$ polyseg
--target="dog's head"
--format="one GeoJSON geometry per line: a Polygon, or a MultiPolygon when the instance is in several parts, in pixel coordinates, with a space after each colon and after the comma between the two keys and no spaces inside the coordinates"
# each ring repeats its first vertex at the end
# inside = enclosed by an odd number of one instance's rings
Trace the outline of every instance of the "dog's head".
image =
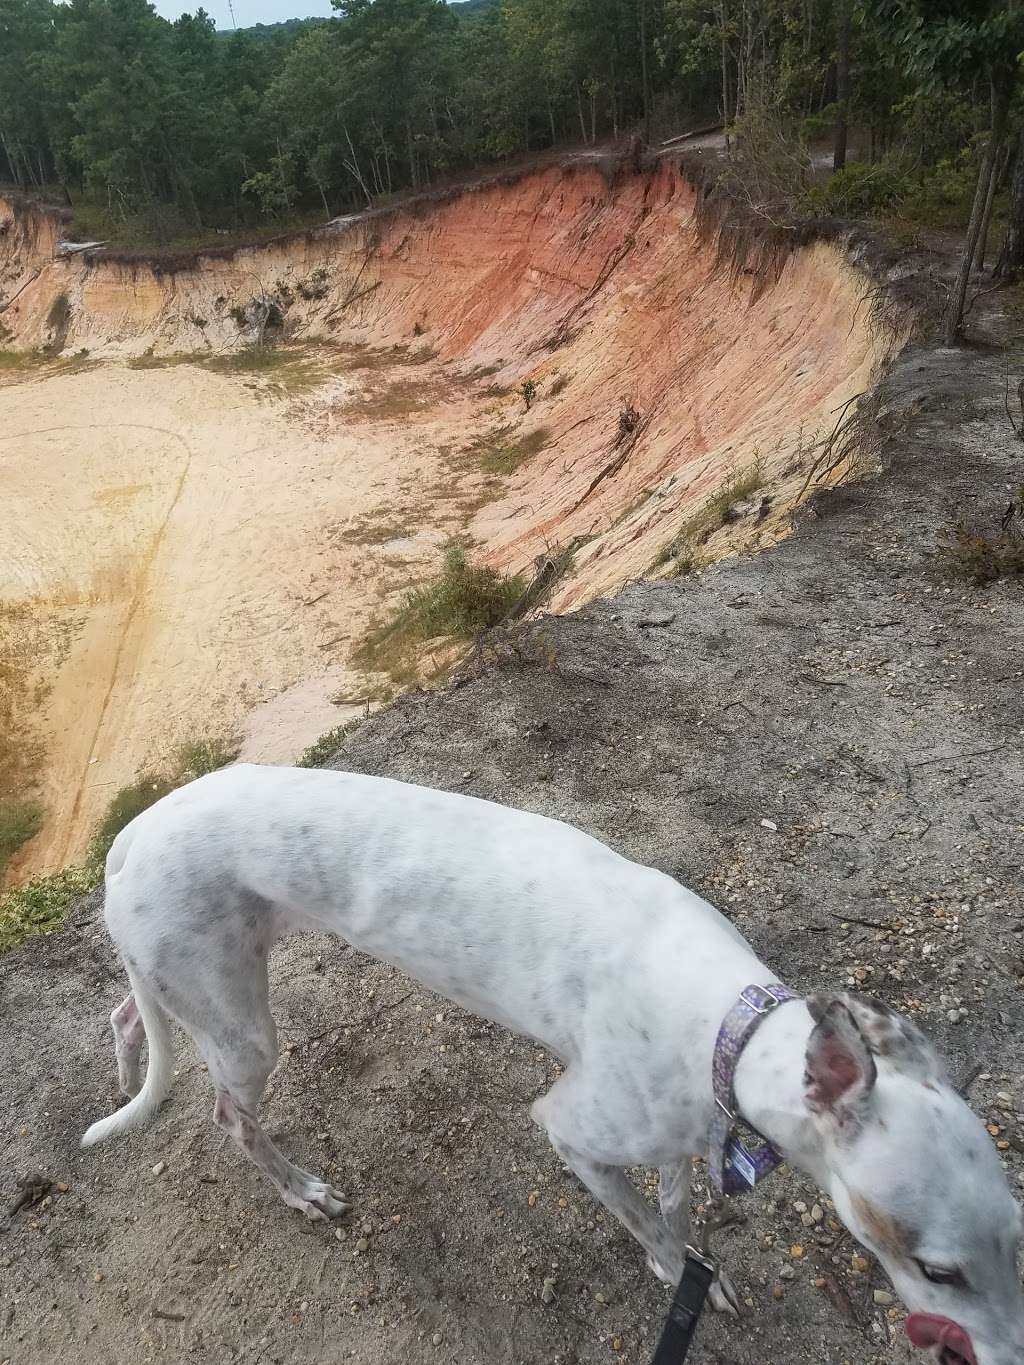
{"type": "Polygon", "coordinates": [[[870,998],[846,994],[813,997],[808,1003],[815,1024],[807,1050],[806,1100],[824,1145],[830,1189],[838,1214],[855,1236],[879,1258],[911,1312],[907,1331],[914,1345],[931,1350],[942,1365],[1014,1365],[1024,1359],[1024,1301],[1016,1263],[1024,1222],[988,1133],[946,1077],[941,1062],[927,1040],[909,1020],[870,998]]]}

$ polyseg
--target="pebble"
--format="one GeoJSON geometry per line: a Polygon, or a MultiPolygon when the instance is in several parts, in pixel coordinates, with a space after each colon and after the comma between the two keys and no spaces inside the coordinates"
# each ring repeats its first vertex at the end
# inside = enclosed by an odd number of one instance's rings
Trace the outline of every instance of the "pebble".
{"type": "Polygon", "coordinates": [[[356,1240],[355,1251],[358,1254],[368,1252],[370,1244],[368,1239],[364,1236],[356,1240]]]}
{"type": "Polygon", "coordinates": [[[779,1272],[779,1277],[781,1280],[788,1281],[795,1279],[796,1273],[795,1268],[791,1265],[784,1265],[779,1272]]]}
{"type": "Polygon", "coordinates": [[[812,1224],[820,1224],[824,1219],[824,1211],[820,1205],[816,1204],[811,1206],[810,1215],[812,1224]]]}
{"type": "Polygon", "coordinates": [[[440,1346],[443,1341],[443,1335],[439,1332],[435,1332],[432,1337],[432,1344],[436,1347],[440,1346]]]}
{"type": "Polygon", "coordinates": [[[163,1174],[167,1167],[166,1161],[160,1160],[152,1168],[152,1174],[158,1177],[163,1174]]]}
{"type": "Polygon", "coordinates": [[[760,821],[760,826],[765,829],[774,832],[778,831],[778,826],[776,822],[765,818],[760,821]]]}
{"type": "Polygon", "coordinates": [[[555,1288],[556,1280],[552,1277],[546,1277],[543,1282],[540,1298],[543,1303],[547,1305],[551,1304],[555,1298],[555,1288]]]}
{"type": "Polygon", "coordinates": [[[867,1272],[869,1268],[869,1263],[865,1258],[854,1253],[851,1257],[851,1269],[856,1274],[862,1274],[867,1272]]]}
{"type": "Polygon", "coordinates": [[[882,1306],[892,1306],[895,1302],[895,1296],[889,1292],[884,1290],[876,1289],[873,1293],[873,1299],[876,1304],[882,1306]]]}

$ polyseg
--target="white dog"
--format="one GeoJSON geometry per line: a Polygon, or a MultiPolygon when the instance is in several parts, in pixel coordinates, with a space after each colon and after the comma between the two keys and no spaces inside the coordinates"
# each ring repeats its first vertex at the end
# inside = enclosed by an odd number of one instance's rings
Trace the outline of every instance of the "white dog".
{"type": "MultiPolygon", "coordinates": [[[[566,1071],[531,1111],[564,1161],[645,1248],[654,1271],[670,1282],[680,1275],[688,1234],[691,1157],[706,1153],[726,1105],[716,1104],[712,1073],[727,1075],[736,1113],[828,1192],[848,1229],[881,1260],[910,1309],[909,1335],[947,1365],[1019,1365],[1024,1356],[1024,1303],[1015,1262],[1023,1221],[986,1131],[947,1080],[936,1055],[912,1023],[875,1002],[847,995],[756,1005],[776,976],[718,911],[665,875],[634,863],[563,823],[479,800],[378,778],[327,771],[238,766],[199,780],[156,803],[117,836],[106,863],[106,920],[127,966],[132,992],[112,1016],[121,1085],[132,1101],[87,1130],[83,1142],[90,1145],[152,1117],[170,1087],[173,1057],[169,1020],[176,1020],[195,1040],[216,1090],[214,1117],[276,1186],[287,1204],[316,1219],[341,1215],[345,1196],[286,1159],[261,1128],[256,1109],[279,1050],[268,1002],[268,955],[276,938],[301,928],[338,933],[358,949],[394,965],[465,1008],[539,1041],[563,1059],[566,1071]],[[731,1056],[721,1053],[720,1027],[748,987],[755,1002],[731,1056]],[[640,1165],[660,1168],[661,1217],[634,1190],[622,1168],[640,1165]],[[145,1084],[139,1092],[139,1054],[144,1035],[150,1048],[145,1084]]],[[[727,1307],[728,1287],[717,1284],[712,1301],[727,1307]]]]}

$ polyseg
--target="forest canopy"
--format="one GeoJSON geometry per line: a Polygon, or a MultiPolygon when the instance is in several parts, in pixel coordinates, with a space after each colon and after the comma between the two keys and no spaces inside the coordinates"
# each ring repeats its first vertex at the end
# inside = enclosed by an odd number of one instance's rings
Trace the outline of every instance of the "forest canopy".
{"type": "Polygon", "coordinates": [[[0,181],[62,197],[75,208],[76,227],[108,234],[133,225],[147,241],[335,214],[433,184],[459,171],[573,142],[588,144],[635,135],[653,141],[705,125],[726,126],[730,188],[768,219],[809,214],[860,215],[899,206],[908,218],[965,223],[978,211],[973,252],[1010,213],[1012,269],[1020,268],[1021,242],[1013,237],[1012,188],[1024,205],[1024,172],[1020,169],[1022,0],[466,0],[332,0],[337,16],[219,34],[202,8],[169,23],[144,0],[0,0],[0,181]],[[832,178],[816,174],[811,148],[825,146],[832,178]]]}

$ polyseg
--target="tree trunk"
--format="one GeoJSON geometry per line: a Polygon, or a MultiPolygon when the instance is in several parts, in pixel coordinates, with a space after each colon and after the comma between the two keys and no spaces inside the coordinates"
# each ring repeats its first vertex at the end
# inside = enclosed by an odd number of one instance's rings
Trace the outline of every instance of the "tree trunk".
{"type": "Polygon", "coordinates": [[[986,197],[979,237],[973,265],[977,269],[984,270],[990,224],[995,195],[1005,166],[1004,148],[995,158],[992,167],[986,197]]]}
{"type": "Polygon", "coordinates": [[[343,130],[350,153],[351,160],[344,163],[358,183],[366,199],[368,208],[373,208],[372,196],[367,186],[360,167],[357,156],[347,123],[343,123],[343,130]]]}
{"type": "Polygon", "coordinates": [[[1006,238],[995,269],[996,278],[1013,282],[1024,270],[1024,126],[1022,126],[1016,152],[1016,160],[1010,190],[1009,219],[1006,238]]]}
{"type": "Polygon", "coordinates": [[[419,187],[414,142],[411,122],[408,118],[406,121],[407,149],[410,171],[411,187],[415,192],[419,187]]]}
{"type": "Polygon", "coordinates": [[[1012,88],[1012,79],[992,80],[992,106],[991,131],[981,163],[967,236],[956,280],[951,294],[944,325],[944,338],[946,346],[954,346],[960,338],[972,264],[977,250],[992,172],[1004,137],[1012,88]]]}
{"type": "Polygon", "coordinates": [[[578,82],[576,88],[578,114],[580,123],[582,139],[585,145],[588,141],[587,132],[583,105],[581,88],[578,82]]]}
{"type": "Polygon", "coordinates": [[[729,111],[728,48],[727,44],[726,21],[724,0],[722,0],[719,10],[722,92],[722,119],[725,130],[726,153],[729,154],[731,150],[730,144],[729,127],[730,122],[729,111]]]}
{"type": "Polygon", "coordinates": [[[651,101],[647,46],[647,0],[639,0],[639,35],[641,62],[642,96],[643,110],[643,136],[645,145],[649,145],[651,140],[651,101]]]}
{"type": "Polygon", "coordinates": [[[837,24],[836,86],[837,104],[833,142],[833,173],[845,168],[847,153],[850,90],[851,0],[839,0],[837,24]]]}

